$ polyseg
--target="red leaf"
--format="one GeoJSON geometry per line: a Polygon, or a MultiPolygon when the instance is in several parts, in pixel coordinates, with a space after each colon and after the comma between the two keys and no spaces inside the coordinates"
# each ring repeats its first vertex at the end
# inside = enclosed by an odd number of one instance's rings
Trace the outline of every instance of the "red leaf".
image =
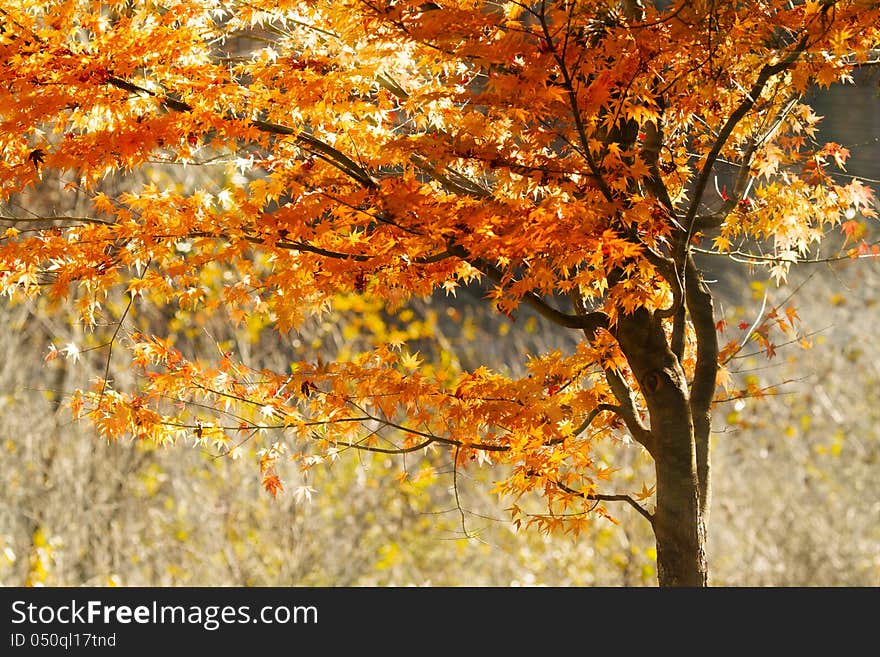
{"type": "Polygon", "coordinates": [[[856,220],[849,220],[844,222],[841,227],[848,240],[852,240],[856,239],[862,235],[864,231],[862,225],[856,220]]]}
{"type": "Polygon", "coordinates": [[[284,487],[280,479],[277,474],[272,473],[264,475],[262,482],[264,489],[276,498],[279,493],[284,491],[284,487]]]}

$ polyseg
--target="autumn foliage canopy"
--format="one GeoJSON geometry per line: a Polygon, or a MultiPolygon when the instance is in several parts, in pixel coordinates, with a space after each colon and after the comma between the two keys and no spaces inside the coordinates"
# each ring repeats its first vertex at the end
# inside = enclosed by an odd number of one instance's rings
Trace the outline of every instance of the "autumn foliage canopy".
{"type": "MultiPolygon", "coordinates": [[[[265,489],[279,493],[278,460],[294,458],[305,470],[352,448],[396,454],[448,447],[457,462],[507,463],[497,489],[511,499],[514,519],[576,532],[611,501],[623,498],[646,514],[653,483],[615,498],[612,472],[593,456],[598,440],[634,440],[660,461],[673,434],[702,462],[713,398],[732,383],[724,366],[749,338],[742,329],[723,334],[693,256],[697,250],[750,258],[780,279],[831,230],[843,235],[849,252],[860,253],[857,218],[871,215],[872,193],[856,179],[838,177],[849,153],[842,145],[816,142],[818,118],[804,100],[807,91],[850,80],[854,69],[877,55],[880,15],[876,3],[850,1],[508,2],[399,0],[9,1],[0,8],[0,191],[5,225],[0,240],[0,290],[9,297],[71,298],[85,324],[95,324],[113,299],[124,299],[113,344],[114,358],[125,352],[142,383],[130,390],[105,379],[71,399],[72,409],[110,440],[127,436],[163,444],[195,441],[228,452],[257,445],[265,489]],[[177,349],[165,335],[131,331],[124,319],[142,306],[172,306],[225,316],[234,324],[258,317],[284,337],[354,298],[376,301],[392,315],[417,298],[444,297],[454,304],[467,286],[477,286],[501,323],[536,315],[541,331],[575,332],[581,338],[575,350],[523,355],[522,377],[482,367],[463,372],[411,349],[404,333],[333,362],[304,357],[285,371],[258,371],[229,351],[201,357],[177,349]],[[27,203],[49,179],[90,202],[83,216],[34,214],[27,203]],[[154,173],[171,165],[205,168],[208,182],[187,190],[154,173]],[[669,390],[686,402],[683,434],[662,420],[669,390]],[[545,496],[547,513],[524,517],[516,501],[530,491],[545,496]],[[662,365],[647,363],[662,351],[662,365]]],[[[780,308],[754,337],[792,329],[795,315],[780,308]]]]}

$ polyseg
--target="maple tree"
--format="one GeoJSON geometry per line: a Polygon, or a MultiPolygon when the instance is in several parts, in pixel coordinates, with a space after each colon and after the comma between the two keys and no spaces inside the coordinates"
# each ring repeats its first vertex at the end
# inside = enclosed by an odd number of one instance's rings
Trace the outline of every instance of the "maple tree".
{"type": "MultiPolygon", "coordinates": [[[[109,377],[72,397],[71,408],[109,439],[126,436],[168,444],[192,438],[234,455],[244,443],[257,444],[264,488],[275,495],[284,488],[278,460],[296,459],[304,471],[354,449],[394,455],[448,447],[458,468],[471,461],[505,465],[497,490],[511,498],[514,522],[574,532],[617,501],[634,507],[654,528],[660,585],[706,585],[705,529],[710,499],[710,421],[717,390],[732,395],[727,363],[749,342],[757,341],[772,355],[771,330],[796,333],[794,309],[772,308],[727,344],[694,254],[707,252],[765,264],[779,281],[834,227],[843,228],[848,255],[876,255],[877,248],[862,244],[857,216],[871,216],[872,193],[856,179],[838,183],[848,152],[842,145],[816,143],[818,118],[804,100],[808,90],[850,80],[852,70],[877,56],[879,3],[860,1],[501,2],[190,0],[9,0],[0,9],[0,194],[8,210],[0,250],[0,287],[6,295],[74,298],[82,320],[93,326],[115,294],[127,298],[109,349],[126,352],[143,383],[135,389],[117,389],[109,377]],[[355,313],[373,303],[392,314],[414,299],[481,284],[503,323],[534,312],[544,330],[579,334],[576,349],[523,356],[525,375],[516,377],[482,367],[463,372],[408,349],[406,333],[387,334],[370,349],[330,362],[305,358],[284,371],[255,370],[228,352],[204,359],[190,357],[161,335],[119,330],[140,305],[172,305],[242,321],[256,317],[284,334],[342,304],[355,313]],[[594,456],[598,440],[635,441],[654,459],[656,479],[633,493],[608,492],[614,473],[594,456]],[[70,194],[87,194],[92,208],[84,217],[27,212],[27,201],[51,171],[70,194]],[[163,165],[206,167],[208,183],[186,190],[161,177],[163,165]],[[526,513],[518,500],[530,492],[544,497],[546,513],[526,513]]],[[[76,345],[48,353],[77,357],[76,345]]]]}

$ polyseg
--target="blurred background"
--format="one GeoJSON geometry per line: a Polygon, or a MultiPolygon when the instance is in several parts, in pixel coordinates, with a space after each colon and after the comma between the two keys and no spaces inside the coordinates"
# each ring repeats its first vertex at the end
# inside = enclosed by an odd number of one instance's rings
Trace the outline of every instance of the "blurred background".
{"type": "MultiPolygon", "coordinates": [[[[73,422],[63,403],[71,391],[103,375],[109,359],[106,344],[125,306],[121,296],[117,306],[107,306],[103,327],[85,334],[68,308],[49,309],[44,301],[2,305],[0,340],[0,585],[123,586],[376,586],[395,585],[472,586],[636,586],[656,584],[654,543],[647,522],[624,505],[609,507],[619,523],[598,518],[581,536],[545,535],[511,526],[503,501],[492,494],[493,468],[476,466],[458,472],[454,489],[449,455],[439,452],[408,461],[351,454],[311,473],[307,488],[297,488],[298,471],[282,472],[288,491],[274,499],[263,491],[254,459],[233,460],[184,444],[162,448],[140,443],[105,444],[86,425],[73,422]],[[78,344],[81,357],[43,362],[49,345],[78,344]],[[404,466],[410,474],[404,483],[397,479],[404,466]]],[[[879,586],[880,580],[880,346],[875,336],[880,316],[880,263],[873,259],[806,265],[792,271],[787,285],[778,289],[762,270],[718,257],[704,262],[717,296],[717,314],[732,327],[755,320],[766,294],[769,305],[791,298],[812,347],[779,344],[772,360],[748,350],[735,362],[736,378],[768,391],[762,399],[732,399],[717,406],[713,428],[713,494],[709,530],[710,583],[727,586],[879,586]]],[[[127,320],[127,327],[171,335],[185,352],[210,355],[229,348],[253,367],[284,367],[298,358],[345,356],[393,331],[405,331],[415,349],[468,370],[486,361],[494,369],[517,373],[526,354],[573,345],[524,313],[513,323],[484,309],[481,289],[465,290],[453,308],[444,297],[416,302],[406,314],[390,317],[361,299],[342,299],[336,314],[282,337],[255,319],[236,329],[221,319],[172,308],[145,308],[127,320]]],[[[846,172],[880,188],[880,105],[876,75],[814,98],[814,109],[825,117],[820,137],[852,149],[846,172]]],[[[617,471],[610,485],[618,492],[635,492],[652,483],[651,464],[635,446],[610,441],[597,449],[617,471]]],[[[41,189],[15,200],[8,213],[86,214],[87,202],[48,178],[41,189]]],[[[194,186],[213,174],[209,167],[172,168],[157,162],[151,174],[171,185],[194,186]]],[[[110,357],[109,374],[120,387],[133,384],[121,359],[110,357]]],[[[223,278],[223,271],[206,271],[206,286],[223,278]]],[[[119,192],[126,181],[107,179],[107,191],[119,192]]],[[[876,220],[864,220],[869,235],[879,234],[876,220]]]]}

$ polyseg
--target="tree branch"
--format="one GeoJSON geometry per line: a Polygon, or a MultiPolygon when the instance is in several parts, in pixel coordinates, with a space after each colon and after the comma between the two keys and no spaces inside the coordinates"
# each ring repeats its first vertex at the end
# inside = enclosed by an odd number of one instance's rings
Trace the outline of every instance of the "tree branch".
{"type": "MultiPolygon", "coordinates": [[[[590,411],[580,425],[572,432],[572,436],[576,437],[585,431],[600,413],[605,412],[612,412],[620,416],[621,409],[618,405],[603,403],[599,403],[594,409],[590,411]]],[[[544,445],[549,446],[563,443],[567,438],[562,437],[545,442],[544,445]]]]}
{"type": "Polygon", "coordinates": [[[715,325],[712,296],[702,281],[692,255],[688,254],[686,266],[686,291],[687,306],[697,338],[697,353],[693,380],[690,392],[690,410],[694,428],[697,474],[699,487],[701,516],[707,521],[710,489],[709,440],[711,430],[711,406],[715,393],[718,368],[718,357],[719,353],[717,333],[715,325]]]}
{"type": "Polygon", "coordinates": [[[633,438],[640,444],[644,446],[653,458],[656,449],[654,437],[650,430],[644,425],[637,411],[634,392],[618,371],[605,367],[605,377],[615,397],[619,403],[619,415],[624,421],[633,438]]]}
{"type": "MultiPolygon", "coordinates": [[[[537,311],[539,315],[563,327],[583,330],[591,335],[601,328],[608,328],[608,316],[604,313],[598,311],[585,314],[570,314],[562,312],[548,304],[536,294],[531,291],[522,296],[522,301],[537,311]]],[[[449,247],[449,252],[459,257],[500,285],[503,279],[503,272],[483,258],[471,256],[464,247],[454,245],[449,247]]]]}
{"type": "Polygon", "coordinates": [[[694,188],[693,199],[686,215],[684,223],[687,228],[687,239],[694,233],[698,209],[716,161],[720,153],[738,124],[752,109],[771,78],[791,67],[806,49],[808,45],[808,35],[804,35],[791,53],[775,64],[765,64],[760,71],[757,78],[746,97],[734,111],[720,131],[711,149],[701,170],[694,188]]]}
{"type": "MultiPolygon", "coordinates": [[[[307,252],[329,258],[337,259],[350,260],[357,262],[367,262],[379,256],[372,254],[351,254],[332,251],[300,241],[287,241],[283,239],[270,244],[277,248],[307,252]]],[[[445,250],[437,253],[421,257],[410,258],[409,262],[413,264],[429,264],[439,262],[454,255],[449,251],[445,250]]],[[[246,236],[245,240],[257,244],[266,244],[265,240],[255,236],[246,236]]],[[[198,234],[195,236],[210,236],[206,234],[198,234]]]]}
{"type": "Polygon", "coordinates": [[[478,185],[463,175],[448,167],[444,173],[436,170],[425,157],[416,154],[411,156],[410,160],[421,170],[450,190],[468,196],[474,196],[478,198],[491,198],[492,195],[490,191],[478,185]]]}
{"type": "MultiPolygon", "coordinates": [[[[290,127],[261,120],[254,119],[247,122],[253,127],[266,133],[293,137],[298,146],[327,162],[350,177],[367,187],[373,188],[378,187],[367,171],[357,163],[340,151],[313,136],[290,127]]],[[[114,75],[109,75],[106,82],[112,86],[136,94],[149,96],[157,99],[166,108],[180,112],[191,112],[194,107],[167,94],[160,94],[125,80],[114,75]]]]}
{"type": "Polygon", "coordinates": [[[604,197],[610,202],[614,201],[613,193],[602,176],[599,167],[591,154],[589,140],[581,114],[576,92],[570,72],[564,60],[556,50],[555,44],[549,31],[542,5],[542,12],[538,17],[541,25],[545,43],[552,52],[563,79],[563,86],[567,95],[572,116],[581,146],[579,150],[584,158],[604,197]]]}
{"type": "Polygon", "coordinates": [[[695,218],[693,231],[697,231],[720,227],[732,211],[743,199],[748,192],[752,161],[757,149],[770,138],[793,108],[797,99],[795,98],[788,102],[775,118],[772,125],[762,136],[751,139],[741,158],[737,175],[731,192],[729,196],[716,211],[705,215],[700,215],[695,218]]]}
{"type": "Polygon", "coordinates": [[[560,482],[553,482],[558,488],[570,494],[580,496],[588,500],[612,502],[613,501],[620,501],[625,502],[631,506],[641,515],[649,521],[653,525],[654,519],[653,515],[632,498],[631,496],[623,494],[609,494],[587,493],[575,490],[560,482]]]}
{"type": "Polygon", "coordinates": [[[0,216],[0,221],[12,223],[32,223],[46,221],[60,221],[98,224],[107,225],[111,225],[115,222],[99,219],[94,217],[76,216],[46,216],[24,217],[0,216]]]}
{"type": "MultiPolygon", "coordinates": [[[[612,410],[623,420],[633,439],[645,447],[653,457],[655,452],[655,442],[653,434],[642,422],[637,410],[635,397],[632,390],[620,373],[609,367],[603,367],[604,373],[611,390],[618,402],[617,406],[607,409],[612,410]]],[[[572,296],[574,307],[578,314],[589,315],[579,294],[573,291],[572,296]]],[[[595,331],[590,332],[584,330],[587,340],[592,344],[595,338],[595,331]]],[[[602,328],[608,329],[608,325],[602,328]]]]}

